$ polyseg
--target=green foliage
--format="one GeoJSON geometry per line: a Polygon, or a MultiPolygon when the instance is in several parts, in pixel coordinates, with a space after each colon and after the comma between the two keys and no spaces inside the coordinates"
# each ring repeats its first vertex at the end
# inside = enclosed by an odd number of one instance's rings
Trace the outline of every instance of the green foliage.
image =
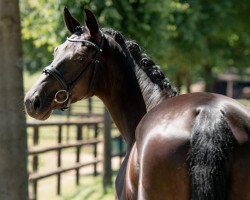
{"type": "Polygon", "coordinates": [[[250,48],[249,41],[249,28],[248,24],[249,14],[250,1],[239,2],[234,0],[208,1],[204,0],[198,1],[189,0],[184,2],[180,1],[172,1],[170,6],[171,14],[168,20],[167,30],[168,32],[168,46],[167,55],[164,61],[168,63],[173,74],[183,73],[188,75],[192,74],[196,77],[203,77],[207,82],[215,72],[220,72],[226,70],[231,67],[236,67],[240,69],[246,68],[249,64],[249,53],[250,48]]]}
{"type": "Polygon", "coordinates": [[[63,42],[68,34],[64,25],[62,12],[65,5],[68,7],[74,16],[83,23],[83,12],[84,7],[90,8],[97,15],[101,27],[112,27],[122,32],[125,36],[135,40],[146,49],[149,54],[161,65],[168,69],[168,75],[175,77],[175,81],[183,84],[203,77],[208,83],[213,74],[226,70],[232,67],[237,67],[242,73],[249,64],[250,55],[250,27],[248,21],[250,17],[250,1],[246,0],[239,1],[233,0],[210,1],[204,0],[199,1],[187,0],[116,0],[77,0],[73,1],[63,0],[23,0],[21,3],[23,44],[25,65],[29,71],[35,71],[40,68],[46,66],[52,58],[52,51],[58,44],[63,42]]]}
{"type": "Polygon", "coordinates": [[[164,33],[163,29],[164,18],[163,20],[164,6],[169,1],[160,0],[156,3],[152,0],[145,1],[133,0],[105,0],[107,1],[99,0],[78,0],[74,1],[60,0],[25,0],[21,2],[22,31],[23,39],[24,61],[25,65],[30,72],[33,72],[47,65],[51,61],[53,49],[65,39],[67,34],[68,34],[64,25],[62,13],[64,6],[68,7],[74,16],[83,23],[83,11],[84,7],[91,8],[98,18],[99,22],[102,27],[112,27],[122,32],[127,36],[136,40],[147,49],[156,57],[160,55],[164,50],[160,51],[158,50],[159,38],[161,38],[164,33]]]}
{"type": "Polygon", "coordinates": [[[20,3],[21,10],[22,26],[23,47],[24,55],[24,63],[28,70],[32,72],[36,71],[40,67],[44,67],[48,62],[48,60],[52,58],[52,51],[55,46],[59,44],[59,40],[64,34],[63,30],[58,30],[59,22],[59,6],[56,5],[53,0],[46,1],[40,0],[35,1],[31,0],[25,0],[20,3]]]}

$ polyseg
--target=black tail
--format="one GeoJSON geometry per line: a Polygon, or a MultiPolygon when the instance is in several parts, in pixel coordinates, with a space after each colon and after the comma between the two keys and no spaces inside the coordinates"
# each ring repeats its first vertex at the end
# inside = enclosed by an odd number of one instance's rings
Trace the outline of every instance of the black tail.
{"type": "Polygon", "coordinates": [[[204,109],[200,111],[197,117],[192,131],[191,142],[191,149],[189,157],[190,165],[190,170],[192,185],[192,200],[227,200],[228,198],[231,183],[230,178],[230,162],[232,155],[232,151],[234,143],[234,140],[232,132],[227,123],[221,111],[212,109],[212,110],[204,109]]]}

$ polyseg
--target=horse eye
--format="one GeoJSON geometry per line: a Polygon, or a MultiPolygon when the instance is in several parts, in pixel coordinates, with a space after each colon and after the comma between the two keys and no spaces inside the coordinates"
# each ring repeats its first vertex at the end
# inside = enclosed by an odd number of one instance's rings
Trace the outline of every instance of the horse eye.
{"type": "Polygon", "coordinates": [[[75,58],[75,60],[83,61],[86,60],[86,56],[82,54],[77,54],[75,58]]]}

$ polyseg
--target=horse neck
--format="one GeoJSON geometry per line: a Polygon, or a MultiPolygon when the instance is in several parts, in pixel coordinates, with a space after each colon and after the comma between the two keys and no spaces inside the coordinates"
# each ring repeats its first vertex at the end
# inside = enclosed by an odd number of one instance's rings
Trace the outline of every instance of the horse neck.
{"type": "Polygon", "coordinates": [[[111,48],[106,47],[103,52],[105,57],[105,64],[101,72],[102,80],[98,85],[102,85],[102,89],[97,92],[96,94],[103,102],[109,111],[111,115],[113,120],[118,128],[121,134],[127,143],[129,149],[135,141],[135,130],[139,122],[146,112],[146,108],[138,82],[133,69],[135,64],[131,58],[123,52],[118,52],[122,50],[120,48],[114,50],[111,48]]]}
{"type": "Polygon", "coordinates": [[[135,73],[139,84],[144,101],[148,112],[150,110],[162,102],[164,99],[169,98],[169,97],[165,91],[160,88],[158,84],[153,83],[146,73],[145,73],[143,69],[142,69],[137,65],[135,68],[135,73]]]}
{"type": "Polygon", "coordinates": [[[156,65],[136,42],[127,39],[126,43],[127,49],[128,49],[131,56],[136,64],[135,68],[134,68],[137,79],[140,86],[141,92],[148,112],[150,110],[162,102],[164,99],[172,97],[177,95],[178,94],[177,90],[173,87],[172,86],[169,81],[164,75],[160,69],[160,66],[156,65]]]}

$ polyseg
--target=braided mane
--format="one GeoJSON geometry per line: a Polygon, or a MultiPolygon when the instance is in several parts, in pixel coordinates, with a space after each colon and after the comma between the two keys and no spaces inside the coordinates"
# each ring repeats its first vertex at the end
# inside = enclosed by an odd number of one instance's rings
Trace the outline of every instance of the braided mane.
{"type": "MultiPolygon", "coordinates": [[[[160,66],[155,64],[149,57],[145,52],[135,41],[127,39],[119,32],[113,29],[109,28],[103,28],[102,31],[110,36],[122,47],[127,49],[131,55],[138,67],[143,70],[152,83],[157,85],[161,93],[160,97],[164,96],[165,98],[168,97],[173,97],[179,94],[176,89],[176,88],[171,85],[169,80],[165,77],[160,68],[160,66]]],[[[141,83],[144,80],[140,80],[141,83]]],[[[147,87],[147,84],[146,86],[143,87],[147,87]]],[[[155,88],[154,91],[156,90],[155,88]]]]}
{"type": "Polygon", "coordinates": [[[159,86],[161,90],[162,90],[170,97],[176,96],[178,93],[176,89],[176,88],[171,85],[169,80],[162,72],[160,68],[160,66],[155,64],[152,59],[150,59],[146,53],[144,51],[136,42],[129,40],[127,40],[126,43],[128,49],[139,67],[142,68],[151,80],[151,81],[159,86]]]}

